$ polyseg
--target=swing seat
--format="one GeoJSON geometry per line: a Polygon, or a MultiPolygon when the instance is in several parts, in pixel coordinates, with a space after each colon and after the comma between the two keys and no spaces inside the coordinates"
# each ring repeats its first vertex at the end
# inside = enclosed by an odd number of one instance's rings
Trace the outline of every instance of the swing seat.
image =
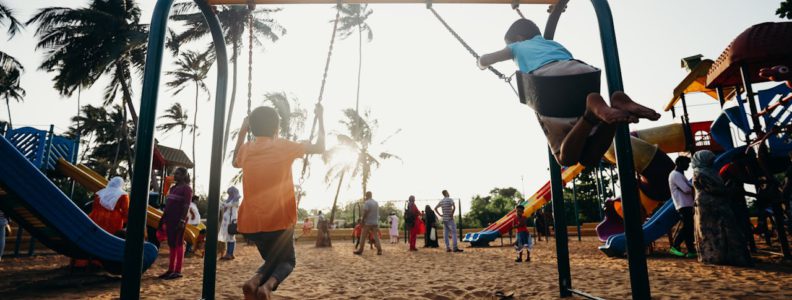
{"type": "Polygon", "coordinates": [[[573,118],[580,117],[584,114],[586,107],[586,99],[589,93],[600,93],[600,78],[601,70],[596,71],[582,74],[555,76],[537,76],[530,73],[523,73],[518,71],[516,75],[519,94],[520,102],[527,105],[543,116],[565,118],[573,118]]]}

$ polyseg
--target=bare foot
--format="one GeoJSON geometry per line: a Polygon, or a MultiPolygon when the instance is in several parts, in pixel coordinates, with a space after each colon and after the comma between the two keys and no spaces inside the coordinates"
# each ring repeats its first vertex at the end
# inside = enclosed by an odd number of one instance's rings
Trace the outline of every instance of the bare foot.
{"type": "Polygon", "coordinates": [[[628,96],[622,92],[615,92],[611,98],[611,104],[612,108],[617,109],[624,110],[635,116],[639,118],[643,118],[655,121],[659,119],[661,115],[651,109],[639,104],[635,102],[628,96]]]}
{"type": "Polygon", "coordinates": [[[246,282],[244,284],[242,288],[245,300],[257,300],[257,291],[262,282],[263,276],[262,274],[257,274],[252,277],[246,282]]]}
{"type": "Polygon", "coordinates": [[[270,278],[267,282],[258,287],[256,294],[256,299],[263,300],[267,300],[272,299],[272,292],[277,282],[274,278],[270,278]]]}
{"type": "Polygon", "coordinates": [[[599,94],[591,93],[587,98],[587,110],[594,114],[598,119],[608,124],[619,123],[624,123],[637,121],[629,112],[622,110],[609,107],[604,100],[599,94]]]}

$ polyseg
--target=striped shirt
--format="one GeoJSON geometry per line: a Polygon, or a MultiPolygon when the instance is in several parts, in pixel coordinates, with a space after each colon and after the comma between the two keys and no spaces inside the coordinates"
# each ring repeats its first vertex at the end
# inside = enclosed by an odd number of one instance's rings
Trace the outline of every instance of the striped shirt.
{"type": "Polygon", "coordinates": [[[454,202],[452,198],[446,197],[439,202],[437,206],[441,207],[442,211],[442,215],[443,221],[453,221],[453,212],[454,202]]]}

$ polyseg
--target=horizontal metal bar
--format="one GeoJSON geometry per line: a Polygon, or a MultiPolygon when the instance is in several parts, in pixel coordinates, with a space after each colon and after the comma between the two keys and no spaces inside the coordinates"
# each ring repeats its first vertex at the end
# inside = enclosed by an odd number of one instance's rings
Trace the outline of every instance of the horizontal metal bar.
{"type": "MultiPolygon", "coordinates": [[[[519,0],[515,1],[509,0],[432,0],[431,3],[438,4],[511,4],[518,1],[521,4],[554,4],[558,2],[558,0],[519,0]]],[[[272,4],[334,4],[338,3],[338,0],[255,0],[254,3],[263,5],[272,4]]],[[[342,0],[341,3],[361,3],[384,4],[425,4],[427,0],[342,0]]],[[[247,5],[248,1],[246,0],[207,0],[208,4],[213,5],[247,5]]]]}
{"type": "Polygon", "coordinates": [[[574,289],[568,289],[571,293],[588,299],[597,300],[604,300],[604,298],[597,297],[580,290],[574,289]]]}

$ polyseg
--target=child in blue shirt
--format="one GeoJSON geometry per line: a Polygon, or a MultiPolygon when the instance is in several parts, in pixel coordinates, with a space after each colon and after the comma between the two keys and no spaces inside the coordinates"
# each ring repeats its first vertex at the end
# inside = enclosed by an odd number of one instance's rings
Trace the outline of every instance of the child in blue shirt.
{"type": "MultiPolygon", "coordinates": [[[[564,166],[570,166],[580,163],[586,167],[598,163],[610,146],[615,134],[616,125],[624,123],[637,123],[639,119],[657,120],[661,116],[653,110],[634,102],[623,92],[613,93],[610,107],[598,92],[591,92],[585,98],[585,110],[582,115],[571,117],[562,117],[543,115],[537,110],[537,117],[546,136],[550,147],[558,163],[564,166]]],[[[593,73],[599,73],[599,69],[573,58],[572,54],[560,43],[543,38],[537,25],[528,19],[519,19],[512,24],[505,35],[506,48],[480,57],[478,63],[480,68],[484,69],[495,63],[508,60],[514,60],[521,72],[537,77],[555,77],[593,73]]],[[[562,101],[577,102],[584,99],[561,99],[562,101]]],[[[567,88],[574,89],[575,85],[571,82],[567,88]]],[[[537,103],[543,99],[535,99],[537,103]]]]}

